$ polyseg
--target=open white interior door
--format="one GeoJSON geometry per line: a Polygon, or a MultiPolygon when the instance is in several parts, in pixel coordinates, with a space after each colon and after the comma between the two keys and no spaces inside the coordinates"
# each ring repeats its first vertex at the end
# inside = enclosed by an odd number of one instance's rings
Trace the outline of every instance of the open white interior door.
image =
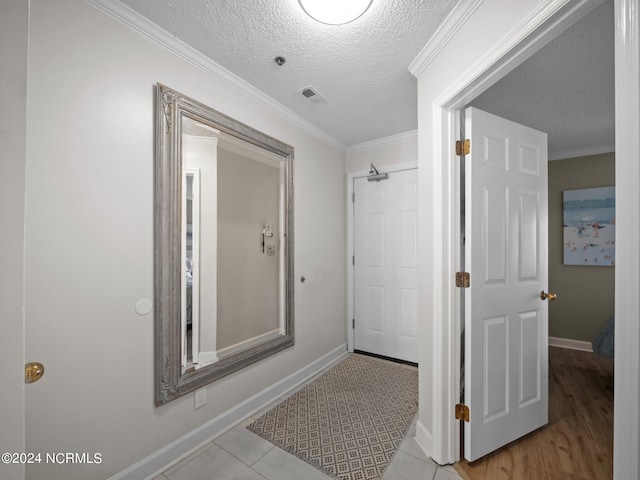
{"type": "Polygon", "coordinates": [[[470,287],[465,289],[465,403],[469,409],[469,422],[465,423],[464,457],[471,462],[546,424],[548,415],[548,302],[541,299],[541,291],[546,289],[548,280],[547,235],[547,134],[469,107],[465,113],[466,137],[471,141],[470,152],[466,157],[465,188],[465,254],[467,270],[470,274],[470,287]]]}

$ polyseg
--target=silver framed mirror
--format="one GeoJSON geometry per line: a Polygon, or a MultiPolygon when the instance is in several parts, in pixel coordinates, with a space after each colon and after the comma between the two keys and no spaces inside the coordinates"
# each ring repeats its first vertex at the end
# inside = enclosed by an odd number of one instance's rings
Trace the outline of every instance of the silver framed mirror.
{"type": "Polygon", "coordinates": [[[293,345],[294,341],[293,248],[293,172],[294,148],[192,99],[158,82],[156,86],[154,228],[155,374],[155,404],[159,406],[293,345]]]}

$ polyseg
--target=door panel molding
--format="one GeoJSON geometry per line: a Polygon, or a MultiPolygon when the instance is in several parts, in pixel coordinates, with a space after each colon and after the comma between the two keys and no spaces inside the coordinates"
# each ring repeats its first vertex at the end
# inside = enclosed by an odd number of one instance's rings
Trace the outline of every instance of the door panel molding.
{"type": "Polygon", "coordinates": [[[548,302],[540,301],[539,292],[548,287],[547,244],[548,199],[547,162],[547,134],[475,108],[467,108],[465,112],[465,133],[471,144],[471,151],[465,158],[465,269],[474,277],[484,276],[485,282],[471,282],[470,287],[462,290],[465,300],[465,402],[470,412],[470,421],[465,423],[464,458],[473,461],[548,423],[547,339],[539,333],[547,330],[548,302]],[[529,160],[530,165],[540,165],[538,176],[522,171],[522,144],[539,156],[529,160]],[[508,138],[507,149],[480,149],[473,146],[484,143],[485,138],[508,138]],[[521,313],[537,311],[533,332],[521,313]],[[527,272],[538,272],[537,278],[521,281],[523,263],[527,263],[527,272]],[[485,325],[482,331],[477,327],[482,317],[485,325]],[[532,252],[533,265],[526,259],[532,252]],[[539,399],[531,402],[531,392],[539,399]],[[498,160],[492,161],[491,155],[498,155],[498,160]],[[530,335],[523,335],[525,326],[530,335]],[[484,416],[478,415],[483,408],[484,416]],[[533,237],[522,236],[533,233],[533,237]]]}
{"type": "Polygon", "coordinates": [[[354,239],[355,263],[352,267],[354,271],[354,349],[410,362],[417,362],[417,325],[413,326],[407,323],[417,321],[417,315],[407,313],[417,311],[417,292],[418,286],[417,265],[418,205],[417,168],[390,173],[385,181],[372,182],[366,177],[354,178],[355,201],[353,205],[354,217],[354,239]]]}
{"type": "MultiPolygon", "coordinates": [[[[353,267],[354,249],[354,222],[353,207],[354,179],[369,176],[369,170],[359,170],[346,173],[346,188],[347,234],[347,252],[345,261],[347,268],[347,309],[345,321],[347,330],[347,348],[349,352],[354,352],[354,347],[353,322],[355,309],[354,300],[354,271],[353,267]]],[[[385,167],[378,167],[379,173],[391,173],[414,169],[418,169],[418,161],[414,162],[405,162],[385,167]]]]}

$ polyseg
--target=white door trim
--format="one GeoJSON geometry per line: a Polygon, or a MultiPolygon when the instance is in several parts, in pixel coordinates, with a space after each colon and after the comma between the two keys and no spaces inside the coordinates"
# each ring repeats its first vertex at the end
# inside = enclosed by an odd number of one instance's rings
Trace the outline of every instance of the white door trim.
{"type": "MultiPolygon", "coordinates": [[[[347,254],[346,258],[347,274],[347,309],[346,316],[347,342],[348,352],[354,352],[354,331],[352,326],[355,313],[354,294],[354,268],[353,264],[354,248],[354,218],[353,205],[354,183],[354,179],[369,176],[369,170],[358,170],[360,171],[347,172],[346,185],[347,194],[346,199],[347,227],[347,254]]],[[[418,168],[418,162],[411,162],[401,163],[385,167],[378,167],[379,173],[391,173],[418,168]]]]}
{"type": "MultiPolygon", "coordinates": [[[[427,307],[433,320],[433,335],[431,339],[433,384],[432,397],[433,404],[431,437],[419,440],[426,444],[431,440],[431,455],[438,464],[452,463],[460,459],[458,422],[454,418],[453,409],[459,398],[460,371],[459,366],[460,336],[458,295],[452,283],[459,260],[458,175],[453,147],[457,135],[456,110],[461,108],[594,8],[601,4],[603,0],[578,0],[571,2],[560,0],[549,0],[519,25],[497,46],[491,49],[436,98],[433,104],[433,144],[431,148],[432,158],[437,159],[430,171],[435,177],[427,182],[432,188],[433,210],[429,213],[433,223],[442,234],[433,237],[432,250],[433,269],[427,283],[433,288],[433,303],[427,307]]],[[[623,117],[631,133],[629,138],[636,138],[634,148],[627,149],[629,162],[638,156],[637,139],[640,122],[638,115],[637,55],[638,51],[638,11],[633,9],[633,0],[615,0],[619,6],[616,13],[618,36],[623,36],[624,16],[622,10],[635,19],[635,31],[626,33],[626,43],[617,46],[617,50],[625,50],[627,59],[635,56],[635,78],[627,70],[624,91],[635,91],[635,103],[628,101],[630,112],[623,117]]],[[[639,279],[638,248],[629,254],[626,277],[639,279]]],[[[634,303],[635,309],[625,309],[629,319],[638,317],[629,314],[640,311],[640,302],[637,297],[640,281],[635,286],[635,295],[629,294],[624,302],[634,303]]],[[[634,430],[624,440],[637,439],[631,445],[638,456],[638,430],[636,421],[634,430]]],[[[628,182],[639,181],[640,168],[634,164],[634,176],[629,175],[628,182]]],[[[631,394],[634,390],[617,382],[616,400],[624,387],[631,394]]],[[[622,81],[616,71],[616,92],[622,91],[622,81]]],[[[619,160],[622,140],[617,134],[616,143],[619,160]]],[[[636,202],[631,207],[640,212],[640,197],[636,196],[636,202]]],[[[640,362],[636,361],[628,369],[636,368],[635,385],[640,362]]],[[[638,221],[628,217],[629,225],[638,225],[638,221]]],[[[626,408],[634,408],[637,420],[639,408],[637,404],[626,408]]],[[[616,278],[622,280],[621,269],[617,267],[616,278]]],[[[616,96],[617,111],[622,97],[616,96]]],[[[636,343],[640,338],[639,332],[634,332],[636,343]]],[[[636,474],[618,478],[637,478],[636,474]]],[[[618,224],[624,223],[618,213],[618,224]]],[[[640,236],[635,232],[635,243],[640,236]]],[[[616,123],[623,121],[618,116],[616,123]]],[[[627,183],[629,190],[633,183],[627,183]]]]}
{"type": "Polygon", "coordinates": [[[615,271],[615,305],[616,325],[615,338],[616,350],[614,400],[614,480],[640,477],[639,453],[640,449],[640,406],[637,401],[640,390],[639,380],[640,358],[638,347],[640,340],[640,326],[637,321],[640,316],[640,235],[640,192],[637,186],[640,179],[640,95],[640,13],[637,0],[615,0],[615,98],[616,194],[617,198],[616,225],[616,256],[625,261],[617,263],[615,271]]]}

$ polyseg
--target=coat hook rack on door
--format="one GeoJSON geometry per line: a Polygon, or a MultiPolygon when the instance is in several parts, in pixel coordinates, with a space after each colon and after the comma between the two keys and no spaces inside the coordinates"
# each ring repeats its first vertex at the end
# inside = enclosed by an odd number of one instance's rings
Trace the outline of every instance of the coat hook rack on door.
{"type": "Polygon", "coordinates": [[[388,179],[389,177],[388,173],[379,173],[379,172],[376,168],[372,162],[370,165],[370,171],[368,177],[367,175],[367,180],[371,182],[372,181],[374,181],[379,182],[379,181],[388,179]]]}

